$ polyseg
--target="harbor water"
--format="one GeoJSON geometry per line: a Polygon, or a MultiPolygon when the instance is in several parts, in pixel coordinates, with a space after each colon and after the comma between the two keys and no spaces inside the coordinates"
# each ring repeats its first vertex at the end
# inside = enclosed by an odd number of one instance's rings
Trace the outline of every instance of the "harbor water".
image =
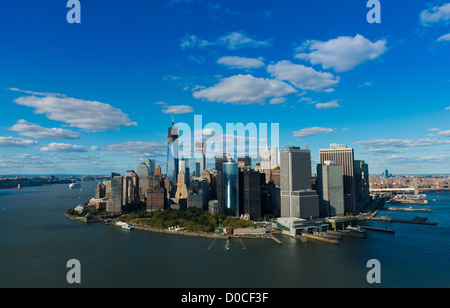
{"type": "Polygon", "coordinates": [[[438,222],[437,226],[367,221],[361,223],[372,227],[395,230],[395,234],[368,231],[365,239],[345,237],[337,246],[311,240],[305,243],[290,237],[276,235],[283,245],[267,239],[219,239],[197,238],[133,230],[126,230],[101,223],[84,223],[70,220],[64,216],[67,210],[92,198],[97,182],[83,182],[81,188],[71,189],[66,184],[16,189],[0,190],[0,287],[86,287],[203,288],[276,288],[347,287],[450,287],[450,193],[428,193],[430,213],[380,211],[379,216],[388,215],[398,219],[411,219],[417,216],[428,217],[429,222],[438,222]],[[69,269],[66,265],[69,259],[78,259],[81,265],[81,284],[72,285],[67,282],[66,276],[69,269]],[[381,284],[369,284],[366,278],[368,272],[367,263],[370,259],[379,259],[381,267],[381,284]]]}

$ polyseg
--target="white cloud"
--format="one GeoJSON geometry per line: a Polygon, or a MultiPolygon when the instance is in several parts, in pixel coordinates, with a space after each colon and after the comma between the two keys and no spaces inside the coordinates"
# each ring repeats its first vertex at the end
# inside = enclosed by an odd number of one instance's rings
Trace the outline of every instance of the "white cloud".
{"type": "Polygon", "coordinates": [[[0,137],[0,147],[17,147],[21,148],[26,147],[33,146],[38,144],[38,142],[34,140],[30,140],[18,138],[8,137],[0,137]]]}
{"type": "Polygon", "coordinates": [[[276,104],[281,104],[285,102],[286,102],[286,98],[282,97],[275,97],[273,98],[268,102],[273,105],[276,104]]]}
{"type": "Polygon", "coordinates": [[[216,44],[220,45],[226,48],[231,50],[235,50],[243,48],[253,48],[268,47],[272,45],[269,42],[256,40],[249,37],[243,33],[239,32],[233,32],[219,38],[216,42],[216,44]]]}
{"type": "Polygon", "coordinates": [[[225,56],[218,59],[217,63],[225,65],[231,67],[229,68],[242,69],[260,68],[266,65],[262,62],[263,58],[257,58],[259,59],[234,56],[225,56]]]}
{"type": "Polygon", "coordinates": [[[432,128],[428,129],[428,131],[439,131],[442,129],[438,128],[432,128]]]}
{"type": "Polygon", "coordinates": [[[302,51],[308,49],[309,53],[302,52],[297,54],[295,57],[309,61],[312,65],[321,64],[324,69],[332,68],[337,72],[342,72],[351,70],[358,65],[367,61],[376,59],[387,50],[386,44],[386,40],[379,40],[373,43],[358,33],[355,37],[343,36],[325,42],[319,41],[307,41],[297,50],[302,51]]]}
{"type": "Polygon", "coordinates": [[[198,99],[205,99],[209,101],[237,104],[254,104],[252,103],[264,104],[268,98],[275,97],[281,97],[298,93],[295,89],[289,85],[281,81],[277,80],[253,77],[252,75],[242,75],[237,75],[222,79],[219,83],[209,88],[194,92],[193,96],[198,99]]]}
{"type": "Polygon", "coordinates": [[[83,152],[99,150],[99,147],[94,146],[92,147],[86,147],[81,145],[77,145],[62,143],[50,143],[48,146],[40,148],[39,150],[43,152],[83,152]]]}
{"type": "Polygon", "coordinates": [[[16,88],[6,88],[9,90],[17,92],[21,92],[27,94],[39,96],[46,96],[63,97],[67,97],[66,95],[58,93],[42,92],[37,92],[33,91],[23,90],[16,88]]]}
{"type": "Polygon", "coordinates": [[[231,32],[220,37],[214,41],[210,41],[206,40],[200,38],[195,35],[191,35],[187,34],[182,38],[180,42],[180,46],[183,50],[190,49],[202,49],[211,46],[216,46],[223,47],[230,50],[236,50],[244,48],[253,48],[270,47],[271,43],[267,41],[263,41],[254,39],[249,37],[245,34],[241,32],[231,32]]]}
{"type": "Polygon", "coordinates": [[[423,146],[435,146],[445,144],[450,144],[450,141],[444,141],[433,139],[376,139],[378,140],[360,141],[354,143],[366,148],[383,148],[388,147],[403,148],[423,146]]]}
{"type": "Polygon", "coordinates": [[[180,46],[183,50],[188,49],[192,49],[199,48],[201,49],[209,46],[214,45],[214,43],[201,39],[194,35],[185,35],[185,36],[182,40],[181,38],[180,46]]]}
{"type": "Polygon", "coordinates": [[[447,34],[446,34],[442,36],[437,39],[438,42],[450,42],[450,33],[449,33],[447,34]]]}
{"type": "Polygon", "coordinates": [[[438,132],[439,137],[440,136],[443,136],[450,137],[450,130],[446,130],[448,131],[442,131],[438,132]]]}
{"type": "Polygon", "coordinates": [[[102,153],[105,155],[132,155],[138,157],[150,156],[152,157],[161,156],[165,156],[167,153],[167,143],[163,142],[157,142],[149,141],[151,142],[135,141],[129,141],[124,143],[116,144],[111,144],[101,149],[107,151],[102,153]]]}
{"type": "Polygon", "coordinates": [[[70,124],[70,126],[80,128],[86,131],[93,132],[112,130],[116,130],[121,127],[137,126],[137,122],[131,122],[128,115],[124,114],[121,110],[113,107],[111,105],[95,101],[90,101],[72,98],[64,98],[48,96],[43,97],[31,96],[21,97],[14,100],[15,103],[34,108],[36,114],[45,114],[48,119],[64,122],[70,124]]]}
{"type": "Polygon", "coordinates": [[[293,132],[294,137],[304,137],[315,136],[319,134],[320,133],[333,133],[335,132],[334,129],[329,128],[317,127],[313,127],[309,128],[306,128],[296,131],[293,132]]]}
{"type": "Polygon", "coordinates": [[[162,102],[157,102],[156,105],[161,105],[162,107],[162,113],[169,114],[180,114],[191,113],[193,112],[193,108],[191,106],[185,105],[167,105],[166,103],[162,102]]]}
{"type": "Polygon", "coordinates": [[[36,138],[51,139],[79,139],[79,133],[70,130],[59,128],[48,128],[42,127],[36,124],[28,122],[28,121],[21,119],[14,125],[7,129],[14,131],[19,132],[20,135],[25,136],[36,138]]]}
{"type": "Polygon", "coordinates": [[[429,10],[425,10],[421,12],[420,17],[421,22],[425,25],[428,25],[434,23],[441,22],[445,22],[449,20],[450,20],[450,2],[439,7],[434,7],[429,10]]]}
{"type": "Polygon", "coordinates": [[[449,106],[444,109],[446,110],[450,110],[450,106],[449,106]]]}
{"type": "Polygon", "coordinates": [[[307,67],[303,65],[298,65],[286,60],[284,60],[272,65],[268,65],[267,70],[271,75],[277,79],[290,82],[296,87],[305,90],[322,91],[333,90],[332,87],[336,86],[339,81],[339,77],[335,77],[330,73],[317,71],[310,67],[307,67]]]}
{"type": "Polygon", "coordinates": [[[332,101],[325,103],[319,103],[315,104],[315,107],[318,109],[324,109],[337,108],[341,107],[338,103],[338,101],[336,100],[332,100],[332,101]]]}

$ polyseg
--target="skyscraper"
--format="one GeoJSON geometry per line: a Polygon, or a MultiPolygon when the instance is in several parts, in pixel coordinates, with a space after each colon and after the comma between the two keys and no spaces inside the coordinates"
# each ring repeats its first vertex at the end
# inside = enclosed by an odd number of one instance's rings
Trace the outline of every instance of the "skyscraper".
{"type": "Polygon", "coordinates": [[[357,206],[356,195],[355,193],[354,152],[353,148],[348,148],[344,145],[331,144],[329,149],[320,149],[320,164],[324,164],[325,161],[333,161],[337,164],[342,165],[343,175],[344,197],[344,204],[345,212],[355,213],[357,206]]]}
{"type": "Polygon", "coordinates": [[[281,205],[281,217],[294,217],[306,219],[311,218],[319,217],[319,204],[318,195],[311,188],[311,155],[309,150],[302,150],[298,147],[290,147],[280,151],[280,171],[281,205]]]}
{"type": "Polygon", "coordinates": [[[172,126],[168,130],[168,143],[167,162],[167,166],[166,171],[167,175],[171,181],[175,184],[178,173],[179,164],[178,161],[179,156],[178,139],[179,135],[178,128],[174,126],[174,122],[172,120],[172,126]]]}
{"type": "Polygon", "coordinates": [[[225,162],[227,162],[227,154],[225,153],[218,155],[215,156],[215,170],[217,170],[217,172],[221,172],[222,170],[222,164],[225,162]]]}
{"type": "Polygon", "coordinates": [[[116,173],[112,173],[111,176],[111,186],[110,199],[107,203],[107,208],[105,209],[109,212],[119,212],[122,210],[123,196],[123,177],[119,175],[121,174],[116,173]]]}
{"type": "Polygon", "coordinates": [[[342,166],[331,161],[325,161],[324,164],[317,164],[317,185],[319,197],[320,211],[320,216],[324,217],[341,216],[345,214],[344,207],[344,194],[343,181],[342,166]]]}
{"type": "Polygon", "coordinates": [[[260,147],[259,150],[259,158],[260,166],[263,171],[266,170],[272,170],[275,166],[279,164],[278,159],[278,148],[276,147],[260,147]]]}
{"type": "Polygon", "coordinates": [[[369,169],[368,164],[361,160],[354,160],[355,181],[355,185],[357,206],[357,212],[366,206],[370,203],[369,186],[369,169]]]}
{"type": "Polygon", "coordinates": [[[239,171],[239,196],[240,214],[248,214],[250,217],[250,219],[257,219],[261,218],[262,211],[261,188],[264,176],[259,172],[251,170],[243,170],[239,171]]]}
{"type": "Polygon", "coordinates": [[[227,161],[222,164],[223,184],[223,189],[225,205],[225,209],[231,214],[239,216],[239,183],[238,164],[229,157],[227,161]]]}

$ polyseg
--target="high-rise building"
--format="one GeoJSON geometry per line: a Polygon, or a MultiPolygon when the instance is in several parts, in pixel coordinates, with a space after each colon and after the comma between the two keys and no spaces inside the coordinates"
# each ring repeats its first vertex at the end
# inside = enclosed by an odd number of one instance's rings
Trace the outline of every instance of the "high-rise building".
{"type": "Polygon", "coordinates": [[[163,210],[167,208],[168,207],[167,198],[166,192],[164,187],[158,187],[160,186],[156,187],[152,187],[148,188],[146,204],[146,210],[148,211],[163,210]]]}
{"type": "Polygon", "coordinates": [[[196,177],[200,177],[201,175],[201,169],[200,162],[196,162],[195,165],[195,175],[196,177]]]}
{"type": "Polygon", "coordinates": [[[149,176],[153,174],[155,174],[156,169],[155,166],[155,160],[146,158],[141,161],[138,165],[136,171],[137,176],[138,174],[139,180],[139,192],[140,200],[143,201],[147,198],[147,191],[149,187],[149,176]]]}
{"type": "Polygon", "coordinates": [[[369,181],[369,169],[368,164],[361,160],[354,160],[355,182],[356,195],[357,207],[357,212],[361,209],[370,204],[369,181]]]}
{"type": "Polygon", "coordinates": [[[278,148],[276,147],[260,147],[259,150],[259,158],[260,166],[263,171],[266,170],[272,170],[273,168],[279,164],[278,159],[279,154],[278,152],[278,148]]]}
{"type": "Polygon", "coordinates": [[[354,158],[354,152],[353,148],[348,148],[344,145],[331,144],[329,149],[320,149],[320,164],[324,164],[325,161],[333,161],[337,164],[340,164],[342,167],[343,175],[344,197],[344,204],[345,212],[348,213],[348,212],[355,213],[357,207],[357,203],[355,191],[355,185],[354,158]]]}
{"type": "Polygon", "coordinates": [[[139,193],[139,178],[137,174],[132,170],[127,170],[123,177],[123,196],[122,205],[124,206],[138,202],[140,200],[139,193]]]}
{"type": "Polygon", "coordinates": [[[119,212],[122,210],[123,198],[123,177],[119,175],[121,174],[116,173],[112,173],[111,176],[111,186],[110,199],[107,203],[107,208],[105,209],[109,212],[119,212]]]}
{"type": "Polygon", "coordinates": [[[215,170],[217,170],[217,172],[222,172],[222,164],[225,162],[227,162],[227,155],[228,154],[224,153],[223,154],[215,156],[215,170]]]}
{"type": "Polygon", "coordinates": [[[95,197],[96,199],[100,199],[104,197],[105,197],[106,193],[106,185],[100,183],[96,186],[95,193],[95,197]]]}
{"type": "Polygon", "coordinates": [[[305,219],[314,218],[319,216],[319,203],[317,193],[311,189],[311,155],[309,150],[302,150],[298,147],[290,147],[280,151],[280,177],[281,199],[281,217],[295,217],[305,219]]]}
{"type": "Polygon", "coordinates": [[[177,185],[177,189],[175,194],[175,198],[174,199],[175,203],[179,204],[180,200],[186,200],[188,196],[188,192],[185,177],[185,173],[182,171],[180,171],[178,175],[177,185]]]}
{"type": "Polygon", "coordinates": [[[251,220],[261,218],[262,212],[261,187],[263,183],[264,179],[264,174],[256,171],[250,170],[244,170],[239,171],[239,196],[240,214],[249,215],[251,220]]]}
{"type": "Polygon", "coordinates": [[[174,122],[172,120],[172,126],[168,130],[168,143],[167,162],[167,166],[166,171],[167,175],[172,182],[172,183],[176,183],[176,179],[178,174],[179,163],[178,165],[179,152],[178,141],[179,134],[178,127],[174,126],[174,122]]]}
{"type": "Polygon", "coordinates": [[[222,193],[224,194],[224,207],[229,214],[239,216],[239,183],[238,164],[229,157],[228,157],[227,161],[222,164],[223,189],[222,193]]]}
{"type": "Polygon", "coordinates": [[[343,181],[342,166],[331,161],[326,161],[322,164],[317,164],[317,187],[319,196],[320,212],[320,217],[326,217],[341,216],[345,214],[344,207],[344,192],[343,181]]]}

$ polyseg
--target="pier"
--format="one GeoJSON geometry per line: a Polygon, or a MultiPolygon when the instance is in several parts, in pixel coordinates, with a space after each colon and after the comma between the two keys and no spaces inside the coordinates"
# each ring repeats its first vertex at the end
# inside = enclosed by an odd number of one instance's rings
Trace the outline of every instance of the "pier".
{"type": "Polygon", "coordinates": [[[395,231],[394,230],[379,228],[363,226],[360,227],[365,230],[366,230],[382,232],[388,233],[395,234],[395,231]]]}
{"type": "Polygon", "coordinates": [[[416,208],[408,207],[410,208],[394,207],[387,207],[386,210],[395,211],[408,211],[412,212],[416,211],[423,212],[432,212],[432,210],[428,208],[416,208]]]}
{"type": "Polygon", "coordinates": [[[370,218],[365,218],[368,220],[380,221],[389,222],[409,223],[412,224],[432,225],[436,226],[439,223],[433,222],[426,222],[427,218],[419,217],[417,217],[411,220],[405,220],[389,218],[385,218],[381,217],[381,218],[372,217],[370,218]]]}
{"type": "Polygon", "coordinates": [[[360,238],[365,238],[366,236],[367,235],[363,232],[343,231],[345,230],[337,230],[335,231],[328,231],[327,233],[334,235],[338,235],[351,237],[360,238]]]}
{"type": "Polygon", "coordinates": [[[320,241],[336,245],[339,244],[339,240],[334,238],[330,238],[323,235],[304,233],[300,235],[306,238],[320,241]]]}

